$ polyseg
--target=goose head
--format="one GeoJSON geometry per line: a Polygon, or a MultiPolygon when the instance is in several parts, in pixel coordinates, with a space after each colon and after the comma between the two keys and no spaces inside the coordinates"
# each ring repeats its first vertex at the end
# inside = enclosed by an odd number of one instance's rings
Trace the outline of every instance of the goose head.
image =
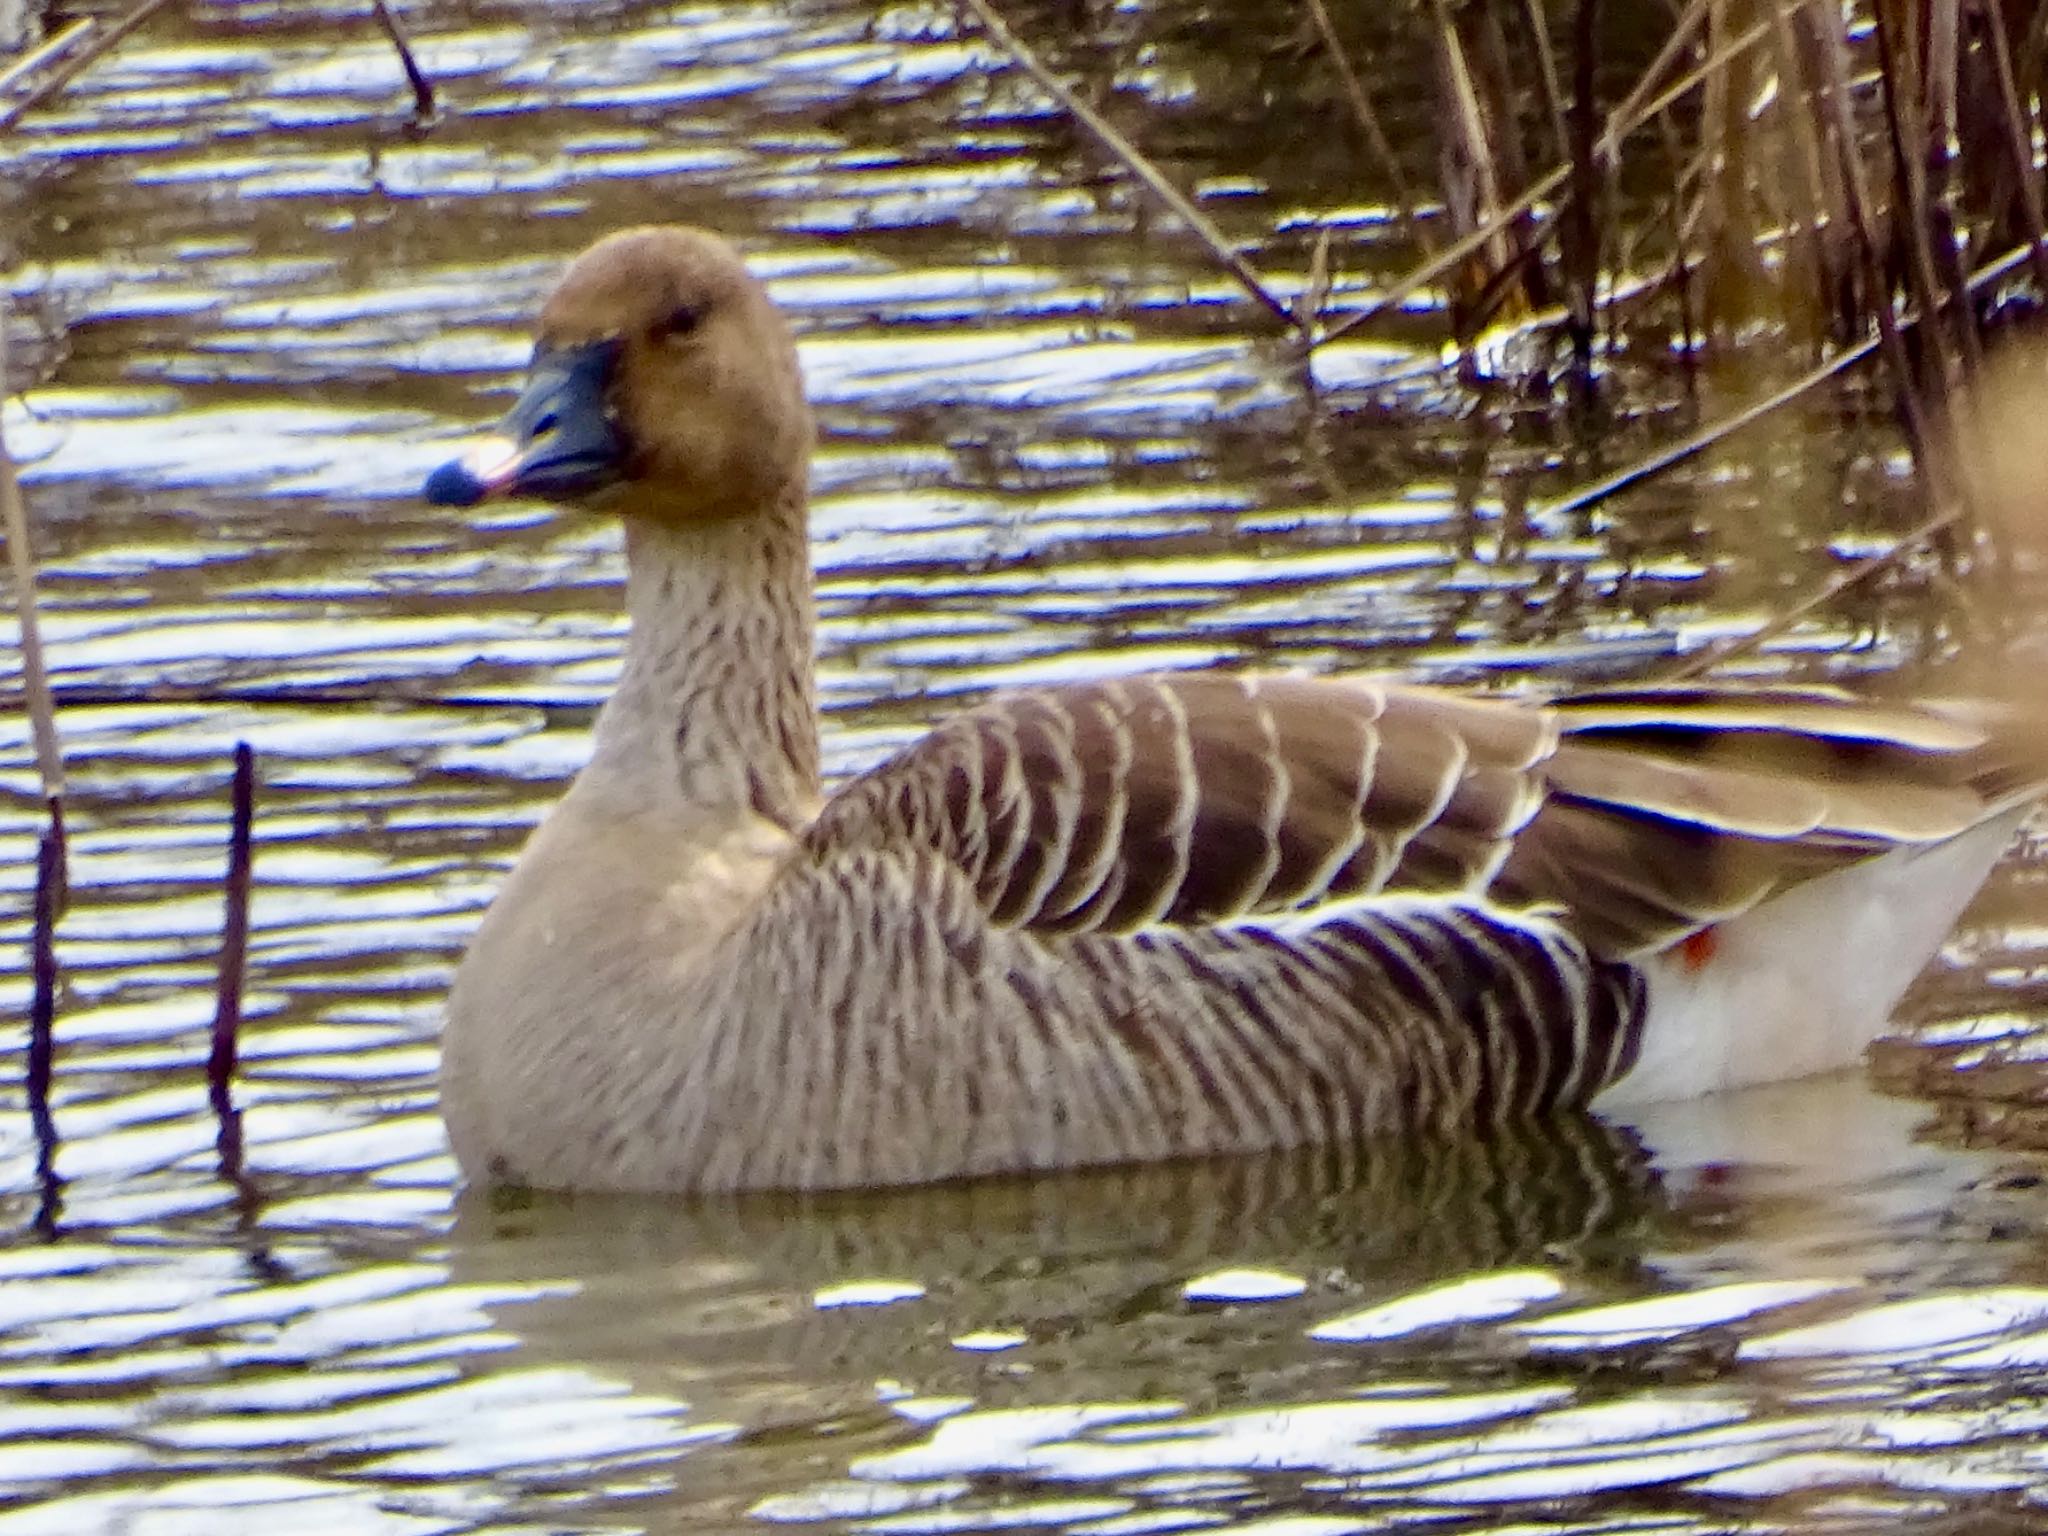
{"type": "Polygon", "coordinates": [[[423,493],[430,502],[461,507],[504,495],[529,495],[561,503],[591,502],[634,516],[681,524],[725,520],[784,501],[806,476],[812,435],[793,339],[778,311],[731,245],[704,231],[681,227],[644,227],[613,233],[574,260],[542,308],[525,390],[495,432],[428,477],[423,493]]]}

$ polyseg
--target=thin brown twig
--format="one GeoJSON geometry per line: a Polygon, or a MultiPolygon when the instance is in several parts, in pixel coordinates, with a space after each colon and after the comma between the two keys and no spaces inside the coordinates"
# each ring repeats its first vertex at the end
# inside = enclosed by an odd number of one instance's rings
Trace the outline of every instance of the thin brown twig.
{"type": "Polygon", "coordinates": [[[1400,165],[1399,157],[1383,127],[1361,80],[1352,65],[1323,0],[1308,0],[1310,15],[1336,70],[1355,120],[1394,191],[1397,209],[1407,233],[1427,250],[1428,235],[1415,216],[1413,192],[1400,165]]]}
{"type": "Polygon", "coordinates": [[[1598,147],[1601,159],[1611,161],[1619,147],[1619,140],[1637,123],[1653,113],[1642,112],[1643,101],[1690,41],[1709,9],[1709,0],[1692,0],[1658,53],[1611,115],[1610,124],[1598,147]]]}
{"type": "Polygon", "coordinates": [[[414,121],[420,124],[430,123],[438,117],[438,105],[433,86],[417,62],[409,41],[397,17],[384,0],[372,0],[374,13],[398,55],[414,95],[414,121]]]}
{"type": "Polygon", "coordinates": [[[47,77],[21,100],[0,113],[0,133],[12,129],[24,115],[67,87],[158,11],[174,0],[143,0],[135,9],[91,38],[77,56],[47,77]]]}
{"type": "MultiPolygon", "coordinates": [[[[1317,344],[1330,342],[1377,319],[1441,277],[1506,230],[1569,180],[1573,170],[1568,162],[1552,168],[1472,232],[1441,251],[1374,297],[1372,301],[1326,329],[1317,344]]],[[[1609,164],[1620,140],[1740,53],[1754,45],[1769,33],[1769,23],[1759,21],[1648,101],[1639,103],[1629,120],[1612,114],[1599,141],[1601,164],[1609,164]]],[[[1538,215],[1526,233],[1525,244],[1534,247],[1555,215],[1538,215]]]]}
{"type": "Polygon", "coordinates": [[[1709,646],[1661,675],[1667,681],[1682,681],[1699,676],[1783,633],[1842,594],[1883,571],[1897,565],[1931,539],[1955,526],[1960,516],[1960,507],[1950,504],[1908,532],[1890,548],[1868,556],[1834,573],[1805,597],[1750,632],[1709,646]]]}
{"type": "Polygon", "coordinates": [[[1271,291],[1257,271],[1238,253],[1221,232],[1156,166],[1075,92],[1014,33],[987,0],[964,0],[986,32],[1145,186],[1192,230],[1249,295],[1292,330],[1298,328],[1294,312],[1271,291]]]}
{"type": "Polygon", "coordinates": [[[35,74],[94,31],[98,25],[97,19],[86,17],[75,21],[21,56],[0,72],[0,95],[11,91],[17,84],[35,74]]]}
{"type": "MultiPolygon", "coordinates": [[[[1531,518],[1557,517],[1579,511],[1674,466],[1729,437],[1871,355],[1881,344],[1878,337],[1869,337],[1818,364],[1779,389],[1616,472],[1553,501],[1531,509],[1531,518]]],[[[1972,295],[2033,259],[2034,247],[2025,244],[2009,250],[1971,275],[1964,290],[1972,295]]],[[[1925,317],[1910,308],[1896,318],[1901,330],[1917,324],[1925,317]]]]}
{"type": "Polygon", "coordinates": [[[2007,126],[2009,148],[2027,222],[2026,232],[2032,243],[2036,283],[2048,292],[2048,215],[2044,215],[2043,199],[2031,148],[2033,129],[2032,119],[2017,89],[2012,56],[2000,17],[1994,14],[1988,24],[1989,49],[2001,99],[2003,120],[2007,126]]]}
{"type": "MultiPolygon", "coordinates": [[[[45,797],[55,805],[64,793],[64,769],[37,615],[36,576],[26,513],[12,459],[0,429],[0,527],[4,527],[8,547],[22,657],[22,673],[37,767],[45,797]]],[[[4,292],[0,292],[0,398],[5,396],[9,365],[7,338],[9,309],[4,292]]]]}

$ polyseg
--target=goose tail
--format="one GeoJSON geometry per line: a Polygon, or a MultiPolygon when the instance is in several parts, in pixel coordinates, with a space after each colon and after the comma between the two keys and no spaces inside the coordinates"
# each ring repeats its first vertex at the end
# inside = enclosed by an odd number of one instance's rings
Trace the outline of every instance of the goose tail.
{"type": "Polygon", "coordinates": [[[1599,1096],[1598,1108],[1620,1109],[1848,1069],[1859,1063],[1869,1044],[1883,1032],[1898,1002],[1940,946],[2029,812],[2026,803],[2006,806],[1961,834],[1936,843],[1904,846],[1801,883],[1724,923],[1638,962],[1647,982],[1640,1054],[1633,1069],[1599,1096]]]}

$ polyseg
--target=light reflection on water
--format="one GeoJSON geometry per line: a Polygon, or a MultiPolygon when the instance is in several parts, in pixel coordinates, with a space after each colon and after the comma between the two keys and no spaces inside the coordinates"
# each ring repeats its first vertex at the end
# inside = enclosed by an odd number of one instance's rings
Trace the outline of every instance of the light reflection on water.
{"type": "MultiPolygon", "coordinates": [[[[1458,395],[1415,313],[1299,367],[1248,309],[942,7],[445,4],[411,15],[453,115],[430,135],[407,133],[393,61],[353,10],[210,5],[154,28],[0,149],[1,247],[34,390],[5,408],[45,542],[46,622],[74,776],[74,906],[64,925],[54,1209],[17,1092],[0,1104],[0,1532],[623,1530],[861,1521],[863,1529],[1258,1530],[1845,1530],[2037,1511],[2048,1321],[2038,1250],[2048,1196],[2031,1164],[1913,1141],[1919,1115],[1851,1081],[1641,1127],[1570,1122],[1492,1146],[1369,1149],[879,1197],[723,1202],[461,1201],[431,1103],[437,1006],[453,957],[530,822],[578,761],[620,637],[612,530],[519,507],[460,527],[412,498],[423,472],[506,397],[533,306],[565,253],[629,220],[694,217],[739,233],[796,317],[824,435],[818,471],[824,693],[836,770],[869,762],[947,705],[997,683],[1223,659],[1503,681],[1632,673],[1726,631],[1905,522],[1883,433],[1855,408],[1821,423],[1836,451],[1767,435],[1627,499],[1601,524],[1522,520],[1519,507],[1609,470],[1683,417],[1655,362],[1618,360],[1631,410],[1591,444],[1543,405],[1458,395]],[[203,1082],[231,743],[262,762],[239,1179],[225,1177],[203,1082]]],[[[1407,258],[1349,166],[1304,215],[1295,148],[1325,130],[1266,104],[1270,145],[1236,128],[1198,54],[1170,46],[1121,83],[1167,114],[1169,149],[1218,214],[1291,294],[1319,211],[1346,241],[1336,294],[1357,303],[1407,258]]],[[[2044,936],[2031,846],[1993,888],[1919,1005],[1939,1037],[1888,1052],[1886,1076],[1958,1102],[2035,1061],[2044,936]]],[[[1836,670],[1883,670],[1934,648],[1949,598],[1910,579],[1788,639],[1765,669],[1837,652],[1836,670]]],[[[24,720],[0,717],[0,881],[10,942],[22,937],[38,809],[24,720]]]]}

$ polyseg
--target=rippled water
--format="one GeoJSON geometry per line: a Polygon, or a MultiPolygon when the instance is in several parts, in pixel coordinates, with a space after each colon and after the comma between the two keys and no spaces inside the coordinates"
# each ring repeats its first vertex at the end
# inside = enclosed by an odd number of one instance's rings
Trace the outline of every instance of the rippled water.
{"type": "MultiPolygon", "coordinates": [[[[0,145],[0,261],[17,308],[8,444],[26,460],[73,788],[75,902],[62,928],[55,1196],[40,1180],[20,1089],[20,1026],[0,1035],[0,1532],[688,1530],[847,1522],[885,1533],[1031,1527],[1095,1536],[1225,1525],[1296,1536],[1416,1526],[1445,1531],[2032,1530],[2048,1519],[2048,1307],[2041,1170],[2012,1146],[2041,1143],[2038,985],[2048,957],[2037,845],[2018,851],[1911,1008],[1930,1028],[1880,1062],[1918,1101],[1880,1099],[1861,1076],[1619,1127],[1572,1121],[1499,1145],[1372,1149],[875,1197],[727,1202],[458,1199],[431,1099],[438,1000],[468,928],[533,820],[577,762],[618,652],[614,530],[521,507],[462,522],[413,498],[423,471],[506,399],[532,307],[566,253],[630,220],[695,219],[738,235],[796,319],[825,437],[818,476],[824,685],[836,769],[857,768],[959,697],[1022,678],[1229,659],[1510,683],[1640,672],[1728,632],[1916,518],[1881,405],[1844,395],[1579,520],[1539,506],[1762,387],[1786,360],[1737,354],[1685,383],[1651,349],[1615,361],[1616,418],[1592,431],[1540,393],[1459,388],[1422,307],[1298,363],[1269,322],[946,6],[441,3],[408,11],[448,115],[416,130],[392,53],[353,6],[214,4],[164,18],[0,145]],[[262,776],[242,1107],[247,1173],[223,1178],[203,1079],[231,745],[253,743],[262,776]]],[[[1118,49],[1064,58],[1290,295],[1303,284],[1317,227],[1335,231],[1335,305],[1357,307],[1410,261],[1376,187],[1261,9],[1095,13],[1118,49]]],[[[1942,657],[1976,610],[1932,568],[1905,575],[1778,643],[1750,668],[1872,673],[1942,657]]],[[[10,648],[0,729],[0,933],[22,944],[39,806],[10,648]]],[[[1027,33],[1071,42],[1071,12],[1018,8],[1027,33]]],[[[1487,344],[1507,377],[1531,343],[1505,332],[1487,344]]],[[[18,1018],[28,987],[11,946],[3,1007],[18,1018]]]]}

